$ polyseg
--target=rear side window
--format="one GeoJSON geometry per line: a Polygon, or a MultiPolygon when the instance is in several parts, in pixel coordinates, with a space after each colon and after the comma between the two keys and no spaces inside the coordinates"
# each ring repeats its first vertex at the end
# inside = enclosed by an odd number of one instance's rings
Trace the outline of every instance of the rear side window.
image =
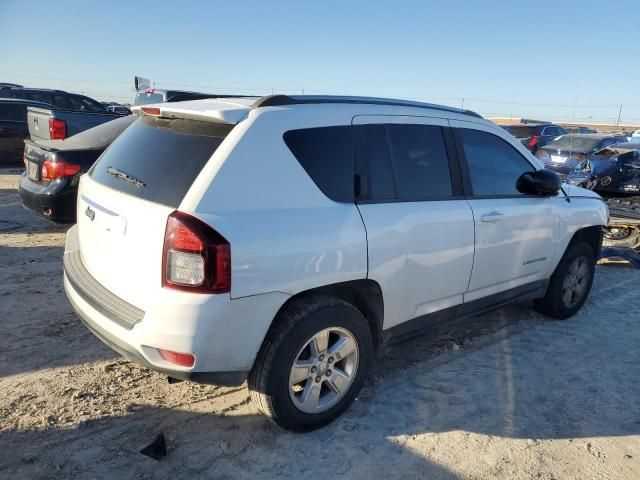
{"type": "Polygon", "coordinates": [[[453,193],[448,157],[442,130],[440,126],[418,125],[391,124],[387,126],[396,181],[397,197],[404,200],[434,198],[444,198],[451,197],[453,193]]]}
{"type": "Polygon", "coordinates": [[[497,136],[486,132],[470,129],[458,129],[463,146],[469,173],[472,188],[474,196],[511,196],[522,195],[516,188],[517,179],[524,173],[534,171],[532,165],[508,143],[497,136]]]}
{"type": "Polygon", "coordinates": [[[109,147],[90,170],[90,176],[96,181],[108,187],[139,198],[177,208],[201,170],[231,130],[233,126],[191,120],[142,117],[129,126],[109,147]]]}
{"type": "Polygon", "coordinates": [[[351,126],[331,126],[287,131],[283,136],[285,143],[306,172],[325,195],[336,202],[354,202],[354,150],[351,126]]]}

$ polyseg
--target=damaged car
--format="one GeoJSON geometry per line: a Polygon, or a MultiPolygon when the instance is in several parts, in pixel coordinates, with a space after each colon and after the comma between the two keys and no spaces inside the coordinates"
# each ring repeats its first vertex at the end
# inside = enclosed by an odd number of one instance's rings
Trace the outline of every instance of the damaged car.
{"type": "Polygon", "coordinates": [[[611,135],[597,134],[567,134],[557,138],[552,142],[536,151],[535,156],[544,163],[545,168],[554,171],[563,176],[569,174],[580,163],[587,159],[587,157],[609,146],[624,141],[621,137],[611,135]]]}
{"type": "Polygon", "coordinates": [[[566,177],[566,182],[575,185],[585,187],[603,194],[640,194],[640,141],[638,142],[623,142],[608,146],[589,156],[577,165],[566,177]]]}
{"type": "Polygon", "coordinates": [[[605,148],[597,152],[578,164],[572,172],[566,177],[565,182],[569,184],[586,188],[597,192],[606,197],[610,213],[610,220],[603,234],[603,246],[618,249],[630,249],[640,252],[640,142],[622,142],[605,148]]]}

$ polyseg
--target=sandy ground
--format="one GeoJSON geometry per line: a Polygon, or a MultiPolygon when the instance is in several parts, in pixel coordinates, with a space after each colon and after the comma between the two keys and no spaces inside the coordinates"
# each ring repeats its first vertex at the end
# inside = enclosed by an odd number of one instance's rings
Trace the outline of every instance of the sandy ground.
{"type": "Polygon", "coordinates": [[[289,434],[268,423],[251,405],[246,388],[219,388],[186,383],[168,385],[165,378],[119,358],[81,326],[64,296],[60,272],[65,230],[40,220],[21,209],[15,190],[18,171],[0,170],[0,478],[156,478],[160,479],[227,478],[277,478],[592,479],[640,479],[640,272],[619,264],[599,266],[592,296],[580,314],[565,322],[547,321],[523,304],[462,323],[438,327],[422,337],[393,346],[376,360],[376,371],[353,406],[337,423],[306,435],[289,434]],[[162,431],[166,436],[169,454],[159,462],[138,453],[162,431]]]}

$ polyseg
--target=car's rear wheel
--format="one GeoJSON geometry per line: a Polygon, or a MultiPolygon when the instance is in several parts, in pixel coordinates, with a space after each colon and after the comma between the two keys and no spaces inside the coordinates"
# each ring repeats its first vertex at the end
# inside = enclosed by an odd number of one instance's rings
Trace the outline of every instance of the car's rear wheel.
{"type": "Polygon", "coordinates": [[[337,298],[319,296],[295,300],[285,307],[279,315],[260,352],[249,378],[249,387],[254,402],[261,411],[279,426],[292,431],[307,431],[323,426],[337,418],[352,403],[365,381],[373,353],[372,338],[367,321],[354,306],[337,298]]]}
{"type": "Polygon", "coordinates": [[[575,314],[585,302],[591,289],[595,272],[595,255],[589,244],[581,242],[570,245],[551,278],[545,296],[541,299],[535,301],[535,307],[537,311],[556,319],[565,319],[575,314]]]}

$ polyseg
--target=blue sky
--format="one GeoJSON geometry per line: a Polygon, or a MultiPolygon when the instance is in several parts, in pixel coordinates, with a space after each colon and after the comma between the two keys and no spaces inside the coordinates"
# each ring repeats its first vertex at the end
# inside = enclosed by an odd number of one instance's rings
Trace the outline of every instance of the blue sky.
{"type": "Polygon", "coordinates": [[[357,94],[409,98],[460,106],[464,97],[466,106],[486,115],[541,116],[558,120],[614,120],[622,103],[622,121],[640,123],[640,10],[637,0],[602,2],[580,1],[401,1],[376,3],[371,1],[319,1],[313,2],[115,1],[105,2],[0,0],[0,80],[85,93],[100,100],[131,101],[134,74],[155,80],[157,88],[176,87],[215,92],[267,94],[272,92],[357,94]]]}

